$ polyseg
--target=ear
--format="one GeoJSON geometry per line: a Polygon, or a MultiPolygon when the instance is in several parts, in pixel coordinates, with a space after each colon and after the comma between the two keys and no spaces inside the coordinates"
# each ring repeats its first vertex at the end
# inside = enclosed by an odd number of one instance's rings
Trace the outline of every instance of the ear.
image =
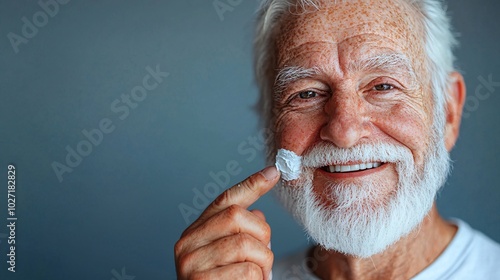
{"type": "Polygon", "coordinates": [[[459,133],[463,107],[466,97],[466,89],[464,79],[462,75],[458,72],[454,72],[450,74],[450,85],[448,91],[448,95],[449,97],[446,103],[446,120],[444,138],[445,136],[445,145],[447,150],[450,151],[454,146],[457,140],[459,133]]]}

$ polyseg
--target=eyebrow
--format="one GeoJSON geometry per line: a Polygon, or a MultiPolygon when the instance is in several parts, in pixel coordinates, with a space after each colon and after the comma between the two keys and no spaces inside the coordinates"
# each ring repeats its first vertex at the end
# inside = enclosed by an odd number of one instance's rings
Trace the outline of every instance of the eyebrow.
{"type": "Polygon", "coordinates": [[[349,72],[365,72],[380,71],[389,72],[394,71],[398,69],[402,69],[405,71],[413,78],[415,77],[415,72],[410,61],[406,55],[399,53],[384,53],[364,59],[356,61],[352,61],[349,63],[347,68],[349,72]]]}
{"type": "Polygon", "coordinates": [[[321,73],[320,69],[318,67],[314,67],[308,68],[300,66],[285,66],[279,70],[275,80],[274,87],[275,96],[278,97],[281,95],[288,85],[296,81],[303,79],[310,78],[321,73]]]}
{"type": "MultiPolygon", "coordinates": [[[[407,56],[400,53],[384,53],[364,59],[352,61],[348,63],[347,70],[349,72],[371,72],[376,71],[391,72],[401,69],[409,75],[412,83],[416,82],[416,77],[415,72],[407,56]]],[[[316,66],[308,68],[301,66],[285,66],[279,70],[274,83],[274,92],[277,99],[286,89],[288,85],[296,81],[313,77],[325,72],[321,68],[316,66]]]]}

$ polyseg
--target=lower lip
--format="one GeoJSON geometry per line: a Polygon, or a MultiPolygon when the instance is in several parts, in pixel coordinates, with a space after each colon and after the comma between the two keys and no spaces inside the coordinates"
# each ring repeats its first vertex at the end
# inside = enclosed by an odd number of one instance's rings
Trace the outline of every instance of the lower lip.
{"type": "Polygon", "coordinates": [[[385,169],[388,165],[387,163],[383,163],[381,166],[374,168],[364,170],[349,172],[343,172],[331,173],[324,170],[320,168],[316,170],[325,177],[336,179],[341,179],[359,177],[373,174],[373,173],[381,171],[385,169]]]}

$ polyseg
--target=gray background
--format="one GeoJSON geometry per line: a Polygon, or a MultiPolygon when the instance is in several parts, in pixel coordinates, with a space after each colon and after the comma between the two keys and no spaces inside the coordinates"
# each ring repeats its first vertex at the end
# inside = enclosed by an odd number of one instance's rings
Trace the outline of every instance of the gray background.
{"type": "MultiPolygon", "coordinates": [[[[174,279],[173,245],[187,224],[179,210],[181,203],[193,207],[194,189],[201,191],[206,184],[216,182],[209,173],[224,170],[228,162],[236,162],[240,168],[238,175],[230,175],[230,184],[236,183],[265,166],[260,145],[250,146],[249,137],[259,136],[258,117],[252,109],[257,100],[257,91],[253,81],[251,51],[254,12],[257,1],[243,0],[220,18],[210,1],[194,0],[176,1],[69,1],[31,38],[15,53],[7,36],[10,32],[22,35],[23,16],[33,22],[33,15],[42,10],[36,1],[1,1],[0,6],[0,183],[0,279],[113,279],[123,271],[137,279],[174,279]],[[83,139],[82,130],[96,129],[103,118],[109,118],[115,127],[88,156],[59,182],[51,165],[55,161],[64,163],[68,145],[74,149],[83,139]],[[7,165],[11,162],[17,167],[17,220],[16,274],[8,273],[6,261],[7,165]],[[122,120],[110,108],[112,102],[142,83],[147,65],[171,74],[122,120]]],[[[490,94],[483,88],[478,95],[474,93],[481,84],[478,77],[500,81],[499,1],[454,1],[448,3],[462,44],[457,53],[460,68],[464,70],[469,96],[467,110],[469,117],[463,121],[461,136],[453,153],[454,171],[439,199],[440,210],[447,217],[459,217],[500,242],[500,191],[498,187],[500,156],[498,145],[500,138],[498,106],[500,87],[494,87],[490,94]]],[[[273,247],[277,258],[305,246],[307,241],[302,231],[269,194],[254,205],[264,211],[273,230],[273,247]]]]}

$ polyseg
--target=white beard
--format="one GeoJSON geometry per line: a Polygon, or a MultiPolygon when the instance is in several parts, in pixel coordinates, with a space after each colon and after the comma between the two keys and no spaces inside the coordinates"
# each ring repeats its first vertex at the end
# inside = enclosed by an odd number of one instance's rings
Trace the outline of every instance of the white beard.
{"type": "Polygon", "coordinates": [[[449,172],[449,155],[445,148],[443,141],[432,141],[423,166],[415,166],[412,153],[405,147],[386,144],[361,145],[348,149],[340,149],[331,144],[324,142],[317,144],[303,156],[302,176],[298,180],[288,182],[282,181],[275,189],[281,201],[314,240],[325,249],[332,250],[357,257],[365,258],[381,252],[414,230],[423,220],[433,205],[437,192],[444,183],[449,172]],[[371,162],[375,161],[395,163],[398,176],[398,183],[390,197],[382,197],[385,203],[380,203],[382,186],[378,183],[372,182],[360,186],[353,183],[345,184],[329,184],[323,193],[323,201],[327,200],[332,205],[327,205],[319,200],[313,190],[313,173],[315,169],[333,162],[340,163],[350,161],[371,162]]]}

